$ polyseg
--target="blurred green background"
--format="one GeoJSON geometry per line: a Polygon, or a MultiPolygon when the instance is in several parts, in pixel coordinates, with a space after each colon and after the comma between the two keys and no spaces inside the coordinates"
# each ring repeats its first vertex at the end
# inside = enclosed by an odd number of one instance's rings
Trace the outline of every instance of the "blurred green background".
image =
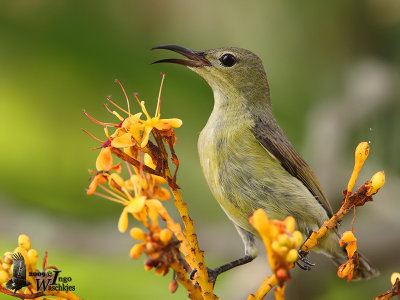
{"type": "MultiPolygon", "coordinates": [[[[341,195],[352,169],[354,147],[361,141],[371,141],[371,154],[360,176],[359,184],[370,178],[374,172],[383,169],[387,175],[386,187],[371,202],[359,210],[355,228],[360,248],[381,271],[381,277],[365,282],[348,283],[337,278],[335,268],[326,258],[313,254],[310,259],[318,264],[309,274],[295,269],[288,288],[289,299],[370,299],[389,288],[391,272],[400,271],[399,245],[400,127],[400,0],[310,1],[178,1],[84,1],[0,0],[0,118],[2,126],[0,156],[0,253],[15,249],[18,234],[27,233],[41,256],[48,250],[50,263],[58,266],[65,276],[71,276],[78,295],[86,299],[185,299],[185,291],[180,287],[175,295],[168,293],[169,273],[165,279],[143,270],[143,259],[132,261],[127,254],[134,241],[126,234],[120,234],[116,228],[121,206],[85,193],[89,177],[87,169],[95,167],[98,143],[82,132],[82,127],[101,138],[103,130],[83,115],[83,108],[99,120],[112,121],[103,106],[108,95],[121,105],[125,105],[122,92],[113,80],[117,78],[122,82],[136,109],[133,93],[138,92],[153,114],[162,72],[166,74],[163,96],[162,116],[182,118],[183,126],[176,131],[178,138],[177,151],[181,164],[178,179],[196,227],[209,266],[213,267],[239,257],[243,253],[242,244],[235,230],[212,197],[203,178],[197,156],[197,138],[213,107],[212,92],[205,82],[187,69],[174,65],[149,65],[153,60],[171,57],[166,51],[148,51],[152,47],[164,44],[177,44],[198,50],[229,46],[243,47],[253,51],[262,58],[269,78],[274,112],[281,126],[296,147],[314,169],[335,208],[340,205],[341,195]]],[[[223,299],[244,299],[255,290],[270,271],[263,253],[255,261],[219,277],[215,292],[223,299]]],[[[349,228],[347,219],[341,228],[349,228]]]]}

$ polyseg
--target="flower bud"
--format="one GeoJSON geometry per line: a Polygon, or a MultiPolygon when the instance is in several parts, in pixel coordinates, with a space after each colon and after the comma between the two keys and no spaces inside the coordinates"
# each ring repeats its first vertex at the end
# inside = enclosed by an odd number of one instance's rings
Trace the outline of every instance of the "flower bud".
{"type": "Polygon", "coordinates": [[[286,229],[290,232],[293,232],[295,229],[295,220],[292,216],[288,216],[284,221],[286,225],[286,229]]]}
{"type": "Polygon", "coordinates": [[[38,252],[34,249],[30,249],[27,254],[29,263],[33,272],[34,271],[37,269],[38,257],[38,252]]]}
{"type": "Polygon", "coordinates": [[[289,250],[290,249],[286,246],[281,246],[278,252],[278,253],[280,256],[285,257],[287,254],[289,250]]]}
{"type": "Polygon", "coordinates": [[[282,246],[286,246],[290,247],[291,246],[291,242],[289,236],[286,234],[280,234],[277,239],[280,245],[282,246]]]}
{"type": "Polygon", "coordinates": [[[286,261],[291,262],[295,262],[298,258],[298,251],[295,249],[291,249],[286,256],[286,261]]]}
{"type": "Polygon", "coordinates": [[[302,245],[303,241],[303,235],[300,231],[296,231],[295,232],[294,231],[292,235],[292,239],[293,245],[297,248],[298,248],[302,245]]]}
{"type": "Polygon", "coordinates": [[[283,280],[287,279],[287,271],[284,269],[281,268],[277,270],[276,275],[278,279],[279,280],[283,280]]]}
{"type": "Polygon", "coordinates": [[[271,246],[274,252],[275,251],[277,253],[278,253],[280,249],[280,245],[278,241],[274,241],[271,246]]]}
{"type": "Polygon", "coordinates": [[[8,272],[4,271],[5,270],[0,270],[0,285],[7,282],[9,278],[9,276],[8,272]]]}
{"type": "Polygon", "coordinates": [[[159,275],[163,274],[165,269],[164,266],[163,267],[162,265],[158,267],[155,272],[157,274],[155,275],[159,275]]]}
{"type": "Polygon", "coordinates": [[[31,247],[31,242],[29,237],[25,234],[20,234],[18,238],[18,245],[28,251],[31,247]]]}
{"type": "Polygon", "coordinates": [[[348,183],[347,191],[350,193],[353,188],[356,180],[363,164],[368,156],[369,152],[369,146],[367,142],[361,142],[357,147],[355,151],[355,163],[353,171],[350,179],[348,183]]]}
{"type": "Polygon", "coordinates": [[[136,259],[140,257],[143,252],[144,248],[144,244],[142,243],[140,244],[136,244],[131,248],[130,252],[130,256],[134,259],[136,259]]]}
{"type": "Polygon", "coordinates": [[[146,252],[151,253],[155,251],[157,247],[157,245],[156,244],[151,242],[148,242],[145,244],[146,252]]]}
{"type": "Polygon", "coordinates": [[[375,194],[385,183],[385,173],[382,171],[381,171],[374,174],[370,181],[370,187],[367,193],[367,197],[368,196],[375,194]]]}
{"type": "Polygon", "coordinates": [[[393,285],[395,284],[397,279],[400,280],[400,273],[396,273],[398,272],[394,273],[391,275],[391,284],[393,285]]]}
{"type": "Polygon", "coordinates": [[[130,230],[130,235],[135,239],[141,241],[146,241],[146,235],[143,231],[143,230],[137,227],[135,227],[130,230]]]}
{"type": "Polygon", "coordinates": [[[6,264],[11,265],[13,261],[13,253],[11,252],[8,252],[4,253],[4,264],[6,264]]]}
{"type": "Polygon", "coordinates": [[[168,229],[164,228],[166,229],[162,229],[160,233],[160,240],[164,243],[162,244],[167,245],[171,239],[172,237],[172,232],[168,229]]]}
{"type": "Polygon", "coordinates": [[[169,289],[171,293],[175,293],[176,289],[177,291],[178,285],[178,284],[176,280],[175,279],[173,280],[169,283],[169,289]]]}

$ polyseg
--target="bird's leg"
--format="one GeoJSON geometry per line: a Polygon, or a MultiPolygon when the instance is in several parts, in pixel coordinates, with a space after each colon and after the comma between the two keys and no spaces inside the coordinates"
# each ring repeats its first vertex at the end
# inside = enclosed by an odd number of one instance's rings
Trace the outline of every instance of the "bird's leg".
{"type": "MultiPolygon", "coordinates": [[[[220,274],[238,266],[245,264],[253,260],[256,257],[249,256],[251,255],[246,254],[245,256],[241,258],[225,264],[217,268],[213,269],[207,268],[208,273],[209,277],[209,281],[214,283],[214,285],[217,278],[220,274]]],[[[197,273],[197,269],[195,267],[190,274],[190,279],[193,280],[194,275],[197,273]]]]}
{"type": "MultiPolygon", "coordinates": [[[[235,225],[244,243],[245,247],[245,256],[241,258],[225,264],[217,268],[213,269],[207,268],[208,273],[209,277],[209,281],[215,283],[218,276],[222,273],[241,265],[251,262],[258,254],[258,250],[255,244],[255,236],[251,233],[235,225]]],[[[198,269],[194,269],[190,274],[190,279],[192,280],[198,269]]]]}
{"type": "MultiPolygon", "coordinates": [[[[305,251],[301,249],[301,246],[299,250],[298,249],[298,254],[299,260],[303,262],[305,264],[303,265],[297,261],[296,263],[301,269],[305,270],[310,271],[312,266],[315,266],[315,264],[311,263],[308,259],[307,257],[309,253],[308,251],[305,251]]],[[[308,232],[310,233],[309,234],[306,240],[310,237],[313,232],[312,230],[308,232]]]]}

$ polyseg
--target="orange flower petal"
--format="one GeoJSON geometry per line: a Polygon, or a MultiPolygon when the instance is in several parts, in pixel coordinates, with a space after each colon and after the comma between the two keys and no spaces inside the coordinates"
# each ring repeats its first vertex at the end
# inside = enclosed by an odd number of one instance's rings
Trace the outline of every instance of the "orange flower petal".
{"type": "Polygon", "coordinates": [[[113,180],[113,181],[121,187],[124,187],[125,186],[125,182],[123,178],[118,174],[116,173],[112,173],[114,174],[109,175],[109,181],[113,180]]]}
{"type": "Polygon", "coordinates": [[[111,149],[108,147],[104,148],[102,148],[98,157],[97,156],[96,165],[96,169],[99,171],[107,171],[111,170],[113,166],[113,162],[111,153],[111,149]]]}
{"type": "Polygon", "coordinates": [[[95,191],[98,185],[98,183],[103,183],[107,182],[107,180],[105,174],[99,174],[97,175],[96,175],[90,184],[87,190],[87,195],[92,195],[95,191]]]}
{"type": "Polygon", "coordinates": [[[354,235],[352,231],[345,231],[342,235],[342,236],[339,242],[341,247],[342,246],[346,243],[353,242],[355,242],[357,240],[354,235]]]}
{"type": "Polygon", "coordinates": [[[181,127],[183,122],[182,121],[182,120],[175,118],[171,118],[173,119],[161,119],[160,122],[166,123],[175,128],[177,128],[181,127]]]}
{"type": "Polygon", "coordinates": [[[133,138],[131,133],[126,133],[116,138],[111,141],[111,146],[115,147],[116,148],[124,148],[133,146],[137,144],[135,140],[133,138]]]}
{"type": "Polygon", "coordinates": [[[168,123],[167,123],[160,122],[156,123],[154,127],[159,130],[168,130],[172,128],[172,125],[168,123]]]}
{"type": "Polygon", "coordinates": [[[162,184],[167,182],[168,181],[164,178],[160,176],[155,175],[151,175],[154,180],[154,182],[157,186],[157,184],[162,184]]]}
{"type": "Polygon", "coordinates": [[[144,129],[144,131],[142,139],[141,147],[143,148],[147,145],[149,138],[151,130],[152,132],[153,127],[149,126],[146,126],[144,129]]]}
{"type": "Polygon", "coordinates": [[[150,155],[146,153],[144,155],[144,161],[145,165],[146,165],[151,168],[154,169],[156,168],[155,164],[154,164],[152,159],[150,155]]]}
{"type": "Polygon", "coordinates": [[[98,183],[97,178],[96,180],[97,175],[92,181],[89,186],[86,192],[87,192],[87,195],[92,195],[95,191],[97,187],[98,183]]]}
{"type": "Polygon", "coordinates": [[[122,164],[121,162],[119,163],[112,168],[112,170],[116,171],[117,173],[121,173],[122,171],[122,164]]]}
{"type": "Polygon", "coordinates": [[[351,242],[346,246],[346,250],[349,258],[353,257],[354,254],[357,249],[357,247],[356,242],[351,242]]]}
{"type": "Polygon", "coordinates": [[[143,208],[145,203],[146,197],[144,196],[140,196],[132,199],[128,205],[126,207],[126,211],[132,213],[136,213],[140,212],[143,208]]]}
{"type": "Polygon", "coordinates": [[[168,190],[164,188],[159,186],[155,186],[154,189],[154,196],[159,199],[162,200],[166,200],[170,199],[171,196],[168,190]]]}
{"type": "Polygon", "coordinates": [[[128,227],[128,212],[125,207],[119,219],[118,226],[118,230],[122,233],[126,231],[128,227]]]}

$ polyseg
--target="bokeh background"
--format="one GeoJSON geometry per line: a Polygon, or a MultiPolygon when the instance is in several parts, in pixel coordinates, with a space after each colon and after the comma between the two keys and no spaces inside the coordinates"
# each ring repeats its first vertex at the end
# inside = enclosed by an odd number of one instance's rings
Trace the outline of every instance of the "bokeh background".
{"type": "MultiPolygon", "coordinates": [[[[58,266],[65,276],[71,276],[79,296],[86,299],[185,299],[185,291],[180,287],[174,296],[168,292],[169,274],[164,278],[143,270],[143,259],[132,261],[127,253],[134,242],[127,234],[120,234],[116,228],[121,206],[94,196],[85,196],[89,176],[87,169],[94,168],[98,143],[82,132],[82,127],[101,137],[103,131],[82,114],[84,108],[99,120],[112,120],[103,106],[108,95],[124,106],[123,94],[113,79],[120,79],[132,100],[136,91],[152,112],[155,106],[162,71],[166,74],[162,112],[163,116],[181,118],[184,124],[178,131],[177,151],[181,164],[178,179],[195,224],[208,265],[214,267],[243,255],[242,244],[235,230],[212,197],[202,175],[197,155],[197,138],[212,109],[212,92],[203,80],[183,67],[175,65],[150,65],[151,61],[176,55],[165,51],[148,51],[152,47],[163,44],[177,44],[197,50],[228,46],[236,46],[250,49],[262,58],[269,77],[274,113],[289,138],[315,171],[335,208],[340,205],[341,195],[352,169],[355,146],[361,141],[370,141],[371,154],[360,176],[359,184],[383,168],[388,181],[375,200],[359,210],[355,228],[360,248],[381,271],[381,277],[365,282],[348,283],[337,278],[335,269],[328,259],[312,253],[311,260],[319,264],[310,273],[294,269],[288,290],[289,299],[370,299],[389,288],[390,272],[400,271],[399,205],[400,167],[400,0],[310,1],[191,1],[132,1],[0,0],[0,118],[2,127],[0,133],[0,253],[15,249],[18,234],[27,233],[41,256],[48,250],[50,263],[58,266]]],[[[215,292],[223,299],[245,299],[270,272],[263,252],[255,261],[219,277],[215,292]]],[[[348,228],[348,219],[341,228],[348,228]]]]}

